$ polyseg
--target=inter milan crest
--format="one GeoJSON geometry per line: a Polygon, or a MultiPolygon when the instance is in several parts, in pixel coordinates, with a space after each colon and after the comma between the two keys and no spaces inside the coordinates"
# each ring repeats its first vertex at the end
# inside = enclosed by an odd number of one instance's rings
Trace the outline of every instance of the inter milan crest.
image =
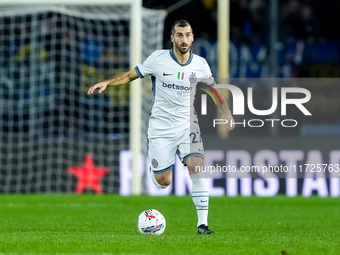
{"type": "Polygon", "coordinates": [[[156,168],[158,167],[158,161],[156,159],[152,159],[152,163],[151,161],[153,167],[156,168]]]}
{"type": "Polygon", "coordinates": [[[189,76],[189,80],[191,84],[192,84],[196,83],[197,79],[195,73],[193,73],[189,76]]]}

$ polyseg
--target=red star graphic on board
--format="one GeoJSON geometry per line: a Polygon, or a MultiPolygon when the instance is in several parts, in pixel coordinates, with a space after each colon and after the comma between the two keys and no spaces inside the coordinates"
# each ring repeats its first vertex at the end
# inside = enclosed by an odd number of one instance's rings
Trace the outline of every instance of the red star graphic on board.
{"type": "Polygon", "coordinates": [[[94,164],[92,156],[89,152],[85,157],[84,161],[84,165],[80,166],[68,167],[68,172],[72,174],[78,178],[78,183],[75,192],[79,194],[83,192],[87,187],[91,187],[97,194],[103,194],[103,190],[101,185],[99,181],[100,178],[105,175],[109,172],[109,167],[96,167],[94,164]]]}

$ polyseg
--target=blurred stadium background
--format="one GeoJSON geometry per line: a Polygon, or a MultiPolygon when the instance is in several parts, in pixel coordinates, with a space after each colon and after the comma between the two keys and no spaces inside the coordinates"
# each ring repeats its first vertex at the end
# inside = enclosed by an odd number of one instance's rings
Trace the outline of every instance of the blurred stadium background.
{"type": "MultiPolygon", "coordinates": [[[[118,5],[73,5],[71,0],[69,5],[8,5],[8,1],[0,1],[0,64],[0,130],[1,134],[0,175],[0,193],[117,193],[130,196],[132,175],[130,144],[130,90],[134,90],[133,85],[109,89],[105,94],[88,96],[86,92],[90,86],[117,73],[130,69],[130,7],[118,5]]],[[[267,109],[271,100],[271,86],[263,85],[267,78],[279,78],[293,86],[303,86],[311,91],[313,100],[306,106],[314,114],[310,119],[291,110],[290,116],[299,122],[298,127],[289,129],[277,128],[236,128],[226,140],[221,140],[219,132],[201,123],[206,152],[206,162],[224,164],[254,164],[260,160],[277,164],[340,164],[339,138],[340,134],[340,91],[338,81],[340,74],[340,34],[336,27],[339,22],[340,2],[336,0],[325,1],[307,0],[230,0],[229,78],[244,90],[251,85],[254,90],[254,105],[260,108],[267,109]]],[[[218,8],[216,0],[196,0],[188,1],[166,0],[144,0],[142,14],[142,60],[155,50],[172,46],[169,37],[172,23],[179,19],[188,19],[194,28],[195,40],[192,51],[206,58],[215,77],[220,78],[218,74],[218,47],[217,42],[218,8]]],[[[235,176],[239,179],[218,177],[209,181],[212,196],[227,196],[243,195],[274,196],[281,193],[291,196],[340,196],[340,177],[338,172],[331,175],[317,173],[307,176],[286,176],[290,178],[235,176]]],[[[162,191],[155,188],[147,174],[146,141],[144,135],[141,144],[143,154],[140,158],[141,192],[149,195],[188,194],[190,190],[190,180],[182,164],[176,164],[174,182],[170,187],[162,191]]],[[[142,135],[144,132],[152,101],[151,80],[144,78],[142,86],[142,135]]],[[[244,118],[253,118],[248,111],[244,118]]]]}

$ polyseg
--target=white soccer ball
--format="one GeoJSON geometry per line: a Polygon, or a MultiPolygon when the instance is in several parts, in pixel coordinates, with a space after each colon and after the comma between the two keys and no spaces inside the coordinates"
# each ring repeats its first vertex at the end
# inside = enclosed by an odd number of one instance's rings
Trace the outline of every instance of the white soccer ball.
{"type": "Polygon", "coordinates": [[[150,209],[150,210],[143,211],[139,216],[137,222],[137,227],[140,233],[149,235],[151,234],[160,235],[164,232],[166,225],[166,221],[163,215],[158,211],[154,209],[150,209]]]}

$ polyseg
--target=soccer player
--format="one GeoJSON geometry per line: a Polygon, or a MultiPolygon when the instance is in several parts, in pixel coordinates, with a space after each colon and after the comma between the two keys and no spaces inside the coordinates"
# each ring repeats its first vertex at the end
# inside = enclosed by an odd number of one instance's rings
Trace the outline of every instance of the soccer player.
{"type": "MultiPolygon", "coordinates": [[[[193,100],[196,89],[197,79],[211,86],[215,84],[210,68],[205,59],[192,53],[190,49],[194,38],[191,26],[187,20],[179,20],[172,25],[171,40],[173,44],[173,48],[169,50],[155,50],[144,62],[127,72],[120,73],[109,79],[94,85],[88,91],[89,96],[98,88],[100,93],[104,91],[108,85],[114,86],[124,84],[139,78],[143,78],[148,75],[152,75],[152,81],[154,98],[148,124],[148,154],[151,161],[150,175],[155,185],[161,188],[165,188],[172,183],[172,169],[175,163],[176,153],[183,164],[187,166],[192,182],[192,198],[197,210],[198,220],[198,234],[215,234],[208,228],[208,214],[209,196],[208,187],[205,178],[201,178],[201,173],[196,169],[202,169],[204,151],[196,114],[193,108],[193,100]]],[[[223,118],[230,123],[234,123],[233,117],[221,90],[216,90],[222,101],[223,118]]],[[[227,131],[234,129],[234,125],[227,125],[227,131]]]]}

